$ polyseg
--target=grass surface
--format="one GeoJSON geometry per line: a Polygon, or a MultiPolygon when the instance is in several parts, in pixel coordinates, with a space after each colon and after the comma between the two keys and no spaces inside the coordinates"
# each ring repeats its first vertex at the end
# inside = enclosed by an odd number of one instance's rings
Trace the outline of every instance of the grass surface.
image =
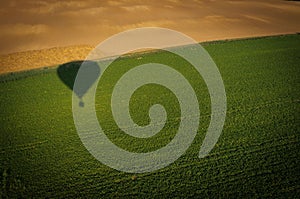
{"type": "MultiPolygon", "coordinates": [[[[82,144],[75,129],[72,116],[72,92],[59,78],[55,70],[49,69],[45,72],[26,73],[23,79],[21,74],[16,78],[1,76],[0,87],[0,177],[2,197],[66,197],[70,198],[79,197],[134,197],[163,198],[176,196],[181,197],[218,197],[239,196],[262,197],[295,197],[300,195],[300,163],[299,159],[300,141],[299,103],[300,99],[300,35],[288,35],[284,36],[212,43],[204,45],[219,68],[226,88],[228,110],[223,132],[216,146],[208,156],[198,160],[198,153],[210,119],[209,98],[205,85],[201,79],[189,78],[200,100],[201,116],[200,126],[194,143],[182,157],[169,166],[156,172],[134,175],[120,172],[103,165],[91,156],[82,144]]],[[[118,145],[131,151],[142,152],[154,150],[163,146],[171,140],[178,125],[178,103],[172,94],[167,89],[151,85],[146,86],[135,93],[131,101],[132,118],[140,125],[148,124],[149,119],[146,113],[150,105],[159,102],[165,106],[169,116],[165,128],[156,136],[147,140],[138,140],[122,134],[112,120],[107,104],[110,96],[109,80],[104,80],[98,90],[96,100],[97,115],[99,120],[106,128],[108,137],[118,145]]],[[[154,59],[172,65],[188,77],[193,77],[194,73],[187,65],[174,58],[169,53],[162,52],[142,55],[142,60],[136,57],[126,58],[116,61],[112,66],[110,80],[114,80],[126,70],[145,61],[154,59]]]]}

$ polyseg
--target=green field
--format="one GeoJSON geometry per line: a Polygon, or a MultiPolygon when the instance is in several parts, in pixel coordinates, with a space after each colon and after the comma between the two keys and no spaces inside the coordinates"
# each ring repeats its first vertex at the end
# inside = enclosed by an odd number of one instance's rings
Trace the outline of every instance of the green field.
{"type": "Polygon", "coordinates": [[[130,151],[145,152],[157,149],[167,144],[175,135],[180,115],[178,108],[178,102],[166,88],[153,85],[146,86],[135,93],[131,101],[132,118],[142,126],[149,122],[147,111],[152,104],[160,103],[166,107],[168,119],[163,131],[149,139],[141,139],[133,138],[121,132],[112,120],[109,108],[110,90],[113,85],[109,82],[116,80],[123,72],[136,65],[153,60],[171,65],[190,78],[190,82],[200,100],[201,118],[199,129],[193,144],[183,156],[168,167],[151,173],[135,174],[124,173],[107,167],[90,155],[81,142],[75,128],[72,113],[72,90],[58,77],[57,68],[52,68],[2,75],[0,79],[0,193],[2,198],[38,197],[47,198],[53,197],[68,198],[81,197],[93,198],[118,197],[127,198],[208,197],[295,197],[300,196],[300,50],[300,35],[281,36],[206,43],[202,44],[217,64],[223,79],[227,96],[227,115],[223,131],[217,144],[207,157],[199,160],[198,155],[200,147],[210,120],[210,101],[207,89],[202,79],[196,78],[187,64],[181,62],[165,51],[146,54],[138,54],[115,61],[107,73],[109,78],[103,81],[96,94],[96,106],[98,119],[107,130],[107,136],[117,145],[130,151]],[[144,59],[137,59],[140,55],[144,59]]]}

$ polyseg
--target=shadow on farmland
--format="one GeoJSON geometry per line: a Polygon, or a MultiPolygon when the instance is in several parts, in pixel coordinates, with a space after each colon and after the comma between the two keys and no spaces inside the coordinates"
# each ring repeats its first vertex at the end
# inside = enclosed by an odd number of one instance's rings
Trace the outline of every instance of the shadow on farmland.
{"type": "Polygon", "coordinates": [[[57,70],[57,73],[62,82],[70,89],[79,97],[80,101],[79,105],[83,107],[84,105],[82,98],[91,86],[96,80],[99,76],[101,71],[100,72],[100,68],[97,63],[98,62],[92,61],[72,61],[74,62],[70,62],[60,65],[57,70]],[[85,70],[81,70],[81,78],[76,79],[78,73],[78,72],[83,66],[85,70]],[[75,81],[76,80],[76,87],[74,87],[75,81]]]}

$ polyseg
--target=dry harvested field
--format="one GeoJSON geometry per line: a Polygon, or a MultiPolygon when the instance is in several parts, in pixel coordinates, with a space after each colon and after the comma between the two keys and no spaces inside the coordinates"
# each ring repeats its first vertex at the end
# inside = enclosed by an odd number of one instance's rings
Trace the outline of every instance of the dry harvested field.
{"type": "Polygon", "coordinates": [[[56,65],[67,62],[73,60],[83,60],[94,47],[86,45],[85,46],[81,46],[59,47],[47,49],[40,50],[36,50],[21,52],[14,53],[6,55],[0,55],[0,61],[1,65],[0,69],[0,73],[4,73],[20,71],[31,69],[39,68],[45,66],[51,66],[56,65]]]}
{"type": "Polygon", "coordinates": [[[63,63],[74,60],[84,59],[90,50],[102,41],[114,34],[133,28],[152,26],[168,28],[182,32],[200,42],[233,38],[241,38],[283,34],[300,32],[300,22],[296,19],[300,19],[300,2],[279,0],[252,1],[232,0],[217,1],[209,0],[198,0],[182,1],[178,0],[152,1],[125,0],[119,1],[109,0],[99,1],[95,0],[83,1],[49,1],[43,0],[39,1],[30,0],[26,1],[0,1],[0,55],[0,73],[23,70],[45,66],[49,66],[63,63]]]}

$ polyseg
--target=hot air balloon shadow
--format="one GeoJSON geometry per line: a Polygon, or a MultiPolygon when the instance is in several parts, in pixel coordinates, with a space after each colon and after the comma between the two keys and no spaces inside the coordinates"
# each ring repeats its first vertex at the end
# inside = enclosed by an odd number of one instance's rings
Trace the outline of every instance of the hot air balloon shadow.
{"type": "Polygon", "coordinates": [[[97,62],[91,61],[72,61],[74,62],[70,62],[60,65],[57,70],[57,73],[62,82],[75,93],[78,97],[80,99],[79,106],[83,107],[84,105],[82,98],[84,95],[92,85],[97,79],[99,76],[101,71],[99,66],[97,62]],[[84,70],[81,70],[81,74],[79,79],[75,80],[77,79],[76,78],[79,70],[82,67],[84,67],[84,70]],[[75,81],[76,80],[76,86],[74,89],[74,85],[75,81]]]}

